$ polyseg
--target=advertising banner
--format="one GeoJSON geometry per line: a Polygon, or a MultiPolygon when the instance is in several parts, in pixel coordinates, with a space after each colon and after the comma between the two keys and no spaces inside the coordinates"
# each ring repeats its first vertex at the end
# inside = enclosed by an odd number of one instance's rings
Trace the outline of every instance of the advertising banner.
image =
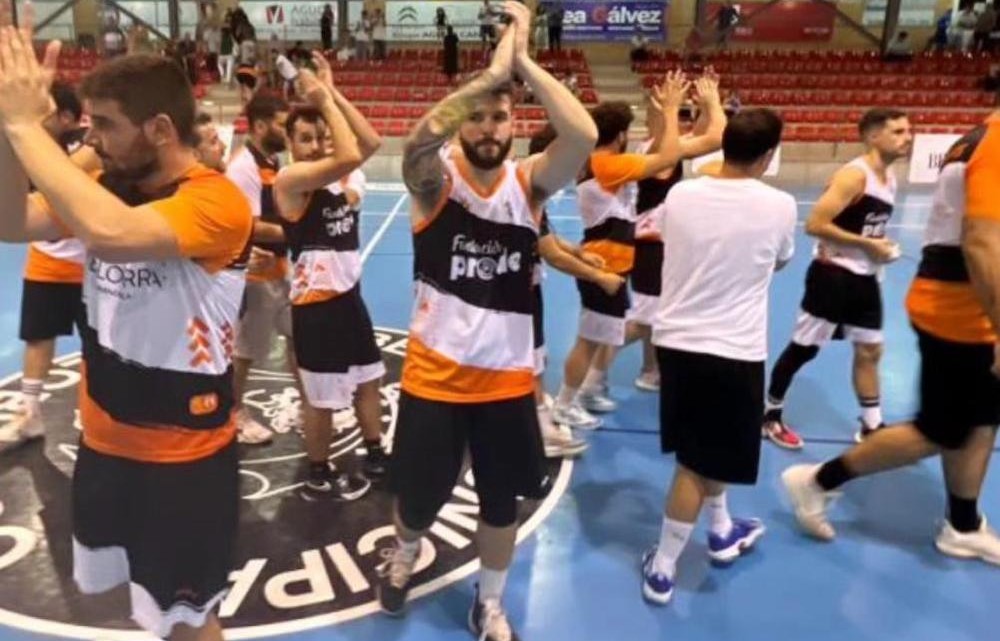
{"type": "Polygon", "coordinates": [[[664,41],[669,4],[665,2],[635,1],[627,0],[616,2],[565,2],[557,3],[543,2],[549,9],[550,13],[560,6],[564,9],[563,30],[563,40],[568,42],[577,41],[629,41],[639,30],[652,42],[664,41]]]}
{"type": "Polygon", "coordinates": [[[480,41],[479,13],[483,3],[471,1],[406,0],[387,0],[386,5],[387,33],[389,41],[440,42],[435,20],[438,9],[444,9],[447,23],[453,27],[461,43],[468,43],[480,41]]]}
{"type": "Polygon", "coordinates": [[[936,182],[941,164],[947,152],[954,143],[961,137],[955,134],[917,134],[914,139],[909,175],[909,182],[916,184],[928,184],[936,182]]]}
{"type": "MultiPolygon", "coordinates": [[[[782,1],[775,3],[754,3],[746,2],[733,4],[742,19],[748,23],[738,25],[732,35],[733,41],[776,42],[805,42],[828,41],[832,38],[836,15],[830,7],[820,3],[793,1],[782,1]]],[[[714,28],[717,15],[724,3],[709,2],[709,15],[714,28]]]]}

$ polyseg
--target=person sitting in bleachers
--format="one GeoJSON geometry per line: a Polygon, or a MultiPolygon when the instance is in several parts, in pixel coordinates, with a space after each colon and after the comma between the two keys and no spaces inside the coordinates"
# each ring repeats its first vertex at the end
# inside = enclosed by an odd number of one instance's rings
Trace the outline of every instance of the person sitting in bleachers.
{"type": "Polygon", "coordinates": [[[884,54],[884,59],[888,61],[908,61],[912,59],[914,54],[908,31],[900,31],[892,40],[887,47],[884,54]]]}

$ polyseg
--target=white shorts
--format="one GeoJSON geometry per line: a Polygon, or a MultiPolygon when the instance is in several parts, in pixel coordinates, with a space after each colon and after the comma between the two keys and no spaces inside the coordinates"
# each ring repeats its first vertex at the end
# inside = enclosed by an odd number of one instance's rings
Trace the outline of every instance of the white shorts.
{"type": "Polygon", "coordinates": [[[265,360],[269,357],[275,335],[291,337],[292,329],[290,294],[290,285],[286,279],[266,281],[248,281],[246,285],[246,308],[237,326],[236,339],[234,354],[237,358],[259,361],[265,360]]]}
{"type": "Polygon", "coordinates": [[[800,310],[792,338],[793,342],[805,346],[822,346],[836,337],[841,337],[853,343],[868,344],[881,344],[885,341],[882,329],[872,329],[843,324],[839,325],[824,319],[815,317],[807,312],[800,310]]]}
{"type": "Polygon", "coordinates": [[[368,365],[352,366],[345,372],[340,373],[326,372],[313,372],[299,368],[304,393],[310,405],[320,409],[338,410],[351,407],[358,386],[383,377],[386,371],[383,363],[379,361],[368,365]]]}
{"type": "Polygon", "coordinates": [[[633,291],[631,294],[631,306],[627,314],[627,320],[643,325],[653,326],[659,302],[659,297],[636,293],[633,291]]]}
{"type": "Polygon", "coordinates": [[[590,309],[585,308],[581,310],[579,332],[579,336],[586,340],[603,345],[616,346],[623,346],[625,342],[626,326],[626,321],[624,317],[612,316],[600,313],[590,309]]]}

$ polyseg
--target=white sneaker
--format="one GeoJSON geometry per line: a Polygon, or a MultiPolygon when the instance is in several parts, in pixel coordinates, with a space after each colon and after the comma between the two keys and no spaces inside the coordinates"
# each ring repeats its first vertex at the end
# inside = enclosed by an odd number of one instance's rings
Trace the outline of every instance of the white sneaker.
{"type": "Polygon", "coordinates": [[[584,440],[574,437],[571,432],[564,432],[558,429],[546,430],[544,428],[542,433],[545,453],[546,458],[569,458],[579,456],[589,448],[589,444],[584,440]]]}
{"type": "Polygon", "coordinates": [[[796,518],[801,528],[808,534],[820,540],[829,541],[835,538],[836,533],[826,516],[826,510],[831,501],[837,497],[839,493],[825,492],[816,484],[815,477],[820,465],[794,465],[783,471],[781,478],[793,505],[796,518]]]}
{"type": "Polygon", "coordinates": [[[239,443],[251,445],[261,445],[269,443],[273,440],[273,433],[260,423],[251,417],[245,408],[241,408],[237,413],[236,420],[238,432],[237,439],[239,443]]]}
{"type": "Polygon", "coordinates": [[[986,518],[982,516],[980,529],[975,532],[959,533],[946,519],[935,541],[935,545],[940,552],[952,557],[968,559],[979,559],[995,565],[1000,565],[1000,537],[997,532],[988,526],[986,518]]]}
{"type": "Polygon", "coordinates": [[[568,405],[563,405],[556,403],[552,409],[552,419],[554,423],[574,428],[589,430],[596,430],[602,426],[603,421],[587,412],[583,407],[576,403],[568,405]]]}
{"type": "Polygon", "coordinates": [[[609,397],[607,387],[588,390],[582,390],[579,394],[579,402],[587,411],[595,413],[607,413],[615,411],[617,407],[617,403],[609,397]]]}
{"type": "Polygon", "coordinates": [[[43,437],[45,433],[45,425],[40,413],[21,412],[10,422],[0,428],[0,454],[43,437]]]}
{"type": "Polygon", "coordinates": [[[635,379],[634,383],[635,387],[643,391],[652,392],[656,392],[660,390],[660,376],[658,371],[644,371],[635,379]]]}

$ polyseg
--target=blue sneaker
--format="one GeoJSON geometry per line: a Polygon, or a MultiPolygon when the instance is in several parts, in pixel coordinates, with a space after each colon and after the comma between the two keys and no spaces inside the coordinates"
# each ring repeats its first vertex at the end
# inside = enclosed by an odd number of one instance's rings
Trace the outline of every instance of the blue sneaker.
{"type": "Polygon", "coordinates": [[[645,553],[642,563],[643,595],[648,602],[660,605],[666,605],[672,597],[674,584],[672,578],[664,574],[654,571],[653,563],[657,550],[655,546],[645,553]]]}
{"type": "Polygon", "coordinates": [[[719,563],[730,563],[734,561],[745,551],[753,547],[756,543],[766,532],[766,528],[760,519],[742,519],[734,518],[732,528],[728,536],[722,537],[710,532],[708,538],[708,554],[713,561],[719,563]]]}

